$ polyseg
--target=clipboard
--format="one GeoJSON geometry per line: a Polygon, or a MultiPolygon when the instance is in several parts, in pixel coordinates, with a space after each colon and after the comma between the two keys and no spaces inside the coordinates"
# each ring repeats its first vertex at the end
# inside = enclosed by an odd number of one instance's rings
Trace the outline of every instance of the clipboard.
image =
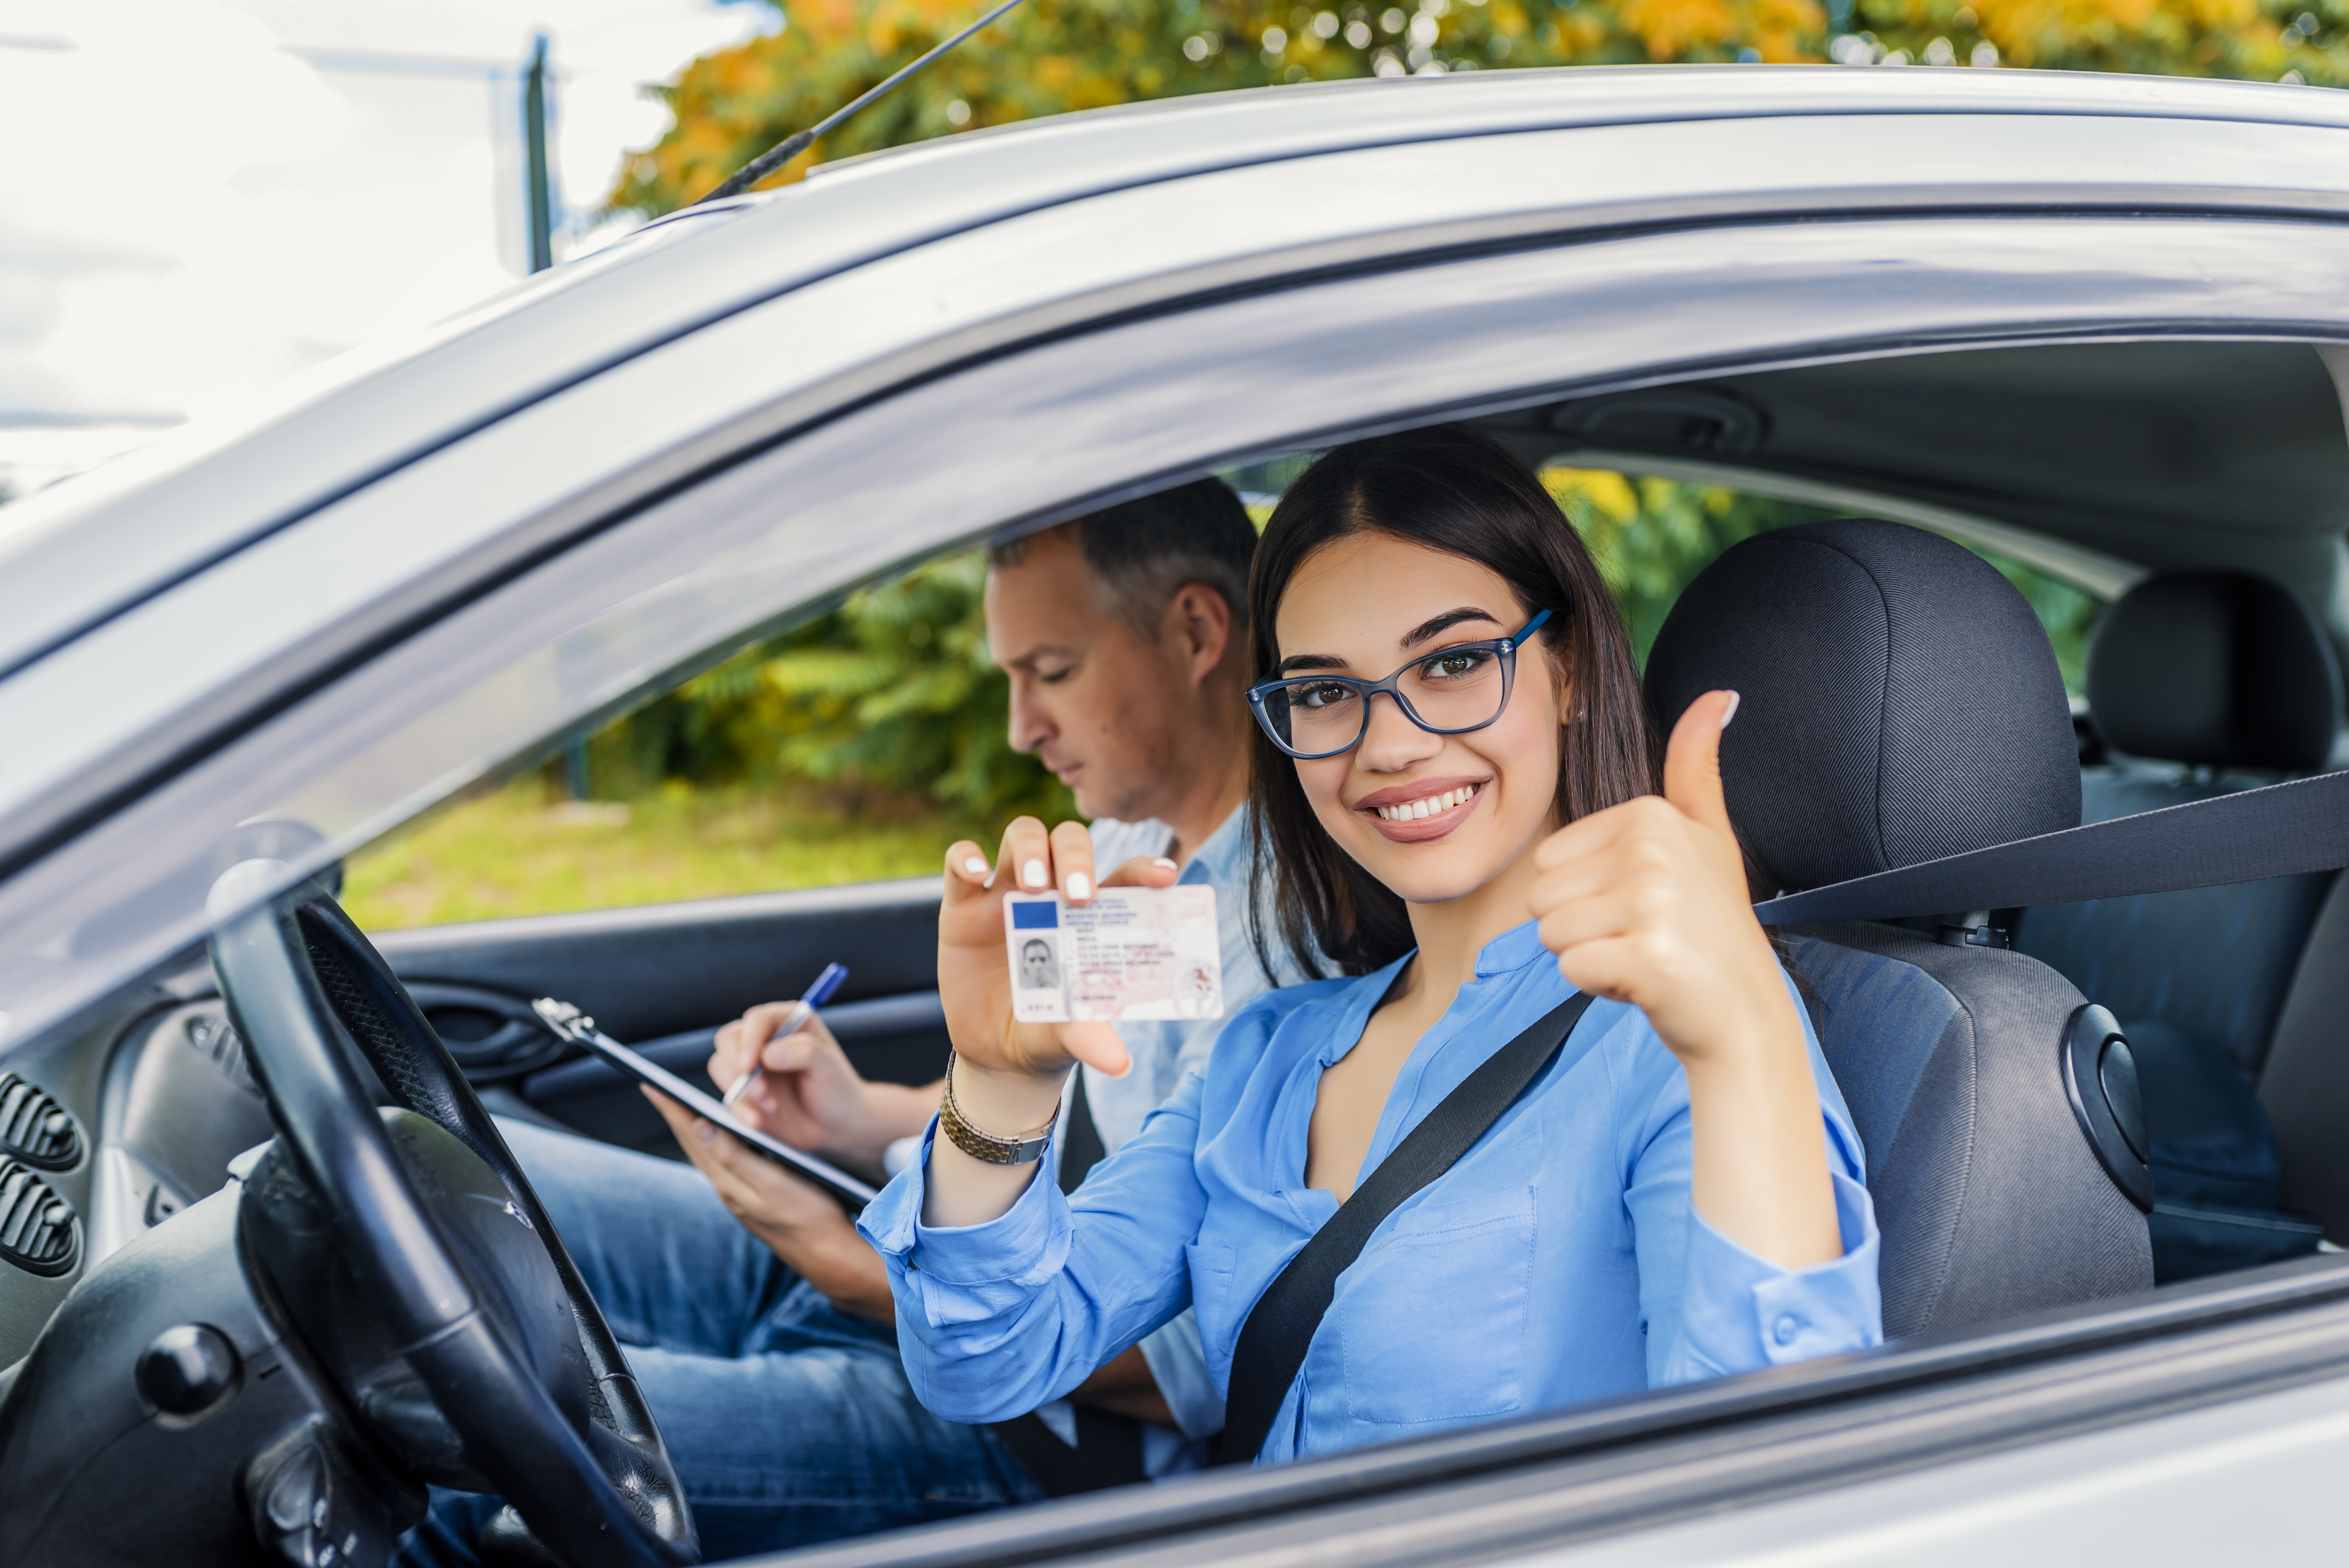
{"type": "Polygon", "coordinates": [[[595,1027],[595,1022],[574,1005],[543,996],[532,1004],[541,1021],[557,1037],[581,1046],[631,1078],[679,1102],[760,1153],[830,1191],[853,1214],[877,1196],[877,1190],[851,1174],[741,1122],[717,1099],[595,1027]]]}

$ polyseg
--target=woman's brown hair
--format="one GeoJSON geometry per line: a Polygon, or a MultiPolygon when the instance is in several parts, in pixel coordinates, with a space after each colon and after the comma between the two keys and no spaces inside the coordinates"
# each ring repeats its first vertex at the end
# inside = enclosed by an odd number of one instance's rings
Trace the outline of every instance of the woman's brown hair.
{"type": "MultiPolygon", "coordinates": [[[[1457,426],[1431,428],[1350,443],[1328,452],[1285,494],[1267,527],[1252,568],[1248,604],[1255,679],[1269,678],[1283,657],[1274,633],[1278,608],[1295,571],[1319,549],[1355,533],[1379,533],[1475,562],[1502,575],[1526,607],[1553,613],[1536,638],[1567,679],[1571,707],[1565,727],[1556,801],[1567,822],[1656,789],[1661,749],[1641,694],[1627,633],[1599,573],[1582,542],[1532,472],[1504,446],[1479,432],[1457,426]]],[[[1258,729],[1251,737],[1252,903],[1269,913],[1279,943],[1306,974],[1364,975],[1391,962],[1415,945],[1403,902],[1325,833],[1302,791],[1294,763],[1258,729]]],[[[1272,932],[1256,931],[1259,956],[1273,974],[1272,932]]]]}

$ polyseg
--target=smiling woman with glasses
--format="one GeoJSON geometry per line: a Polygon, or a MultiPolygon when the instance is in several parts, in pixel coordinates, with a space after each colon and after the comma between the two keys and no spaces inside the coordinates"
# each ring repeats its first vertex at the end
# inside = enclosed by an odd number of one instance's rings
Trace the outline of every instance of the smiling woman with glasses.
{"type": "MultiPolygon", "coordinates": [[[[1442,428],[1338,448],[1280,501],[1258,548],[1249,594],[1258,738],[1250,779],[1260,905],[1311,982],[1261,995],[1227,1021],[1207,1067],[1066,1199],[1031,1166],[1074,1060],[1118,1070],[1123,1050],[1106,1025],[1017,1026],[1011,1019],[999,867],[1044,865],[1067,898],[1091,894],[1095,873],[1081,825],[1014,821],[993,864],[970,842],[948,851],[938,976],[957,1061],[943,1130],[860,1222],[889,1263],[908,1376],[928,1407],[953,1420],[994,1420],[1050,1400],[1191,1305],[1208,1370],[1226,1391],[1226,1458],[1266,1462],[1862,1346],[1880,1337],[1874,1226],[1857,1139],[1790,984],[1753,912],[1721,790],[1717,752],[1736,694],[1700,696],[1660,755],[1620,621],[1585,548],[1530,471],[1485,437],[1442,428]]],[[[1102,881],[1159,887],[1170,873],[1137,860],[1102,881]]]]}

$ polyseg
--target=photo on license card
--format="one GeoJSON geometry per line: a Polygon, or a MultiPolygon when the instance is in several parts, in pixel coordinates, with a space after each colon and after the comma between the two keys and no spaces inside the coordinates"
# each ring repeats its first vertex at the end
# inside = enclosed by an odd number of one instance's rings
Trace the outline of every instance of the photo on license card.
{"type": "Polygon", "coordinates": [[[1106,888],[1083,905],[1070,905],[1054,894],[1008,894],[1004,903],[1008,957],[1015,1017],[1022,1022],[1183,1020],[1222,1016],[1219,935],[1214,889],[1205,886],[1181,886],[1164,889],[1106,888]]]}

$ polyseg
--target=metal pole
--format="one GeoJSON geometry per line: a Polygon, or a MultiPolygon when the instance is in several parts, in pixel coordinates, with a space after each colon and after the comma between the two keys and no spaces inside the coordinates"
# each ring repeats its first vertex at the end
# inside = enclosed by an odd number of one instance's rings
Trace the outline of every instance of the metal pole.
{"type": "Polygon", "coordinates": [[[546,65],[549,41],[543,32],[534,37],[533,53],[524,76],[523,108],[528,189],[526,206],[530,234],[530,271],[533,273],[552,267],[553,198],[547,149],[546,65]]]}
{"type": "MultiPolygon", "coordinates": [[[[529,270],[533,273],[552,267],[553,192],[548,154],[546,71],[549,39],[544,33],[534,36],[532,54],[523,77],[523,121],[527,188],[525,205],[529,232],[529,270]]],[[[564,758],[565,784],[573,799],[589,799],[592,791],[586,740],[584,736],[568,746],[564,758]]]]}

